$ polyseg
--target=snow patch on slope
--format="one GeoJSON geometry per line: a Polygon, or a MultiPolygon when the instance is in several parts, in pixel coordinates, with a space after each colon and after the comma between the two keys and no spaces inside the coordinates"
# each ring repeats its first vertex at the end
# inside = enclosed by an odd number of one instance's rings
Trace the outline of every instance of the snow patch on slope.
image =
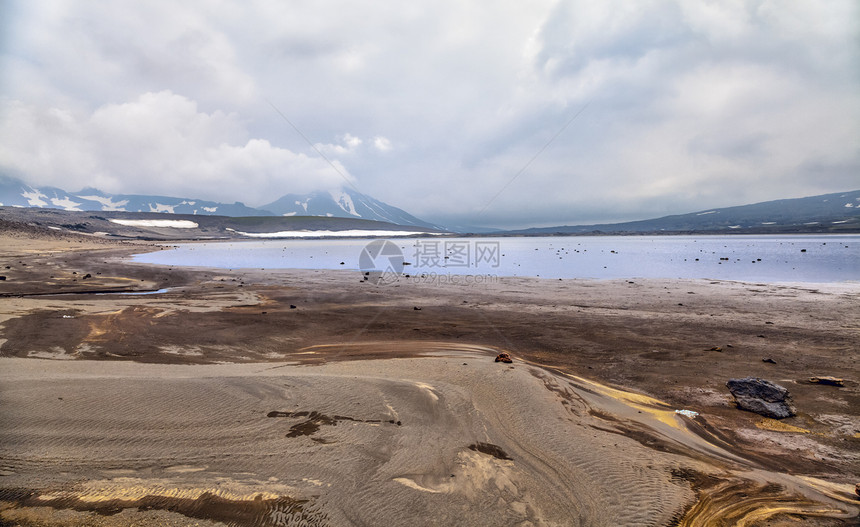
{"type": "Polygon", "coordinates": [[[37,189],[31,188],[29,192],[22,192],[21,196],[26,199],[29,205],[35,207],[44,207],[48,205],[48,203],[40,198],[46,198],[48,197],[37,189]]]}
{"type": "Polygon", "coordinates": [[[110,222],[125,226],[146,227],[158,227],[181,228],[194,228],[198,227],[198,224],[189,220],[170,220],[166,219],[150,220],[122,219],[109,219],[110,222]]]}
{"type": "Polygon", "coordinates": [[[124,207],[128,204],[129,200],[113,201],[110,197],[93,195],[77,195],[78,198],[101,203],[103,211],[125,211],[124,207]]]}
{"type": "Polygon", "coordinates": [[[293,238],[326,237],[378,237],[411,236],[429,234],[443,234],[441,233],[430,233],[422,231],[405,231],[383,230],[361,230],[357,229],[337,231],[319,230],[283,231],[268,233],[249,233],[227,228],[226,230],[231,231],[244,236],[255,238],[293,238]]]}
{"type": "Polygon", "coordinates": [[[331,197],[340,208],[351,215],[358,217],[362,216],[356,212],[355,206],[351,196],[342,190],[340,191],[330,191],[331,197]]]}
{"type": "Polygon", "coordinates": [[[59,198],[51,198],[50,201],[54,206],[62,208],[67,211],[82,211],[78,207],[82,204],[73,201],[67,196],[61,199],[59,198]]]}
{"type": "Polygon", "coordinates": [[[176,213],[174,212],[175,205],[168,205],[164,204],[156,203],[154,208],[152,204],[148,204],[151,212],[161,213],[166,212],[172,214],[176,213]]]}

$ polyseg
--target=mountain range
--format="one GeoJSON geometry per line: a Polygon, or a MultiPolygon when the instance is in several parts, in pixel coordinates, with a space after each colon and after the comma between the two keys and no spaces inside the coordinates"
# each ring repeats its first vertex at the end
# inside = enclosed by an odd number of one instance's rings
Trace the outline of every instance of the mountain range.
{"type": "Polygon", "coordinates": [[[776,200],[740,206],[709,209],[690,213],[622,223],[559,226],[510,230],[478,229],[471,227],[444,227],[421,220],[403,210],[347,187],[332,191],[318,191],[306,194],[288,194],[256,209],[239,202],[228,204],[204,200],[153,195],[111,194],[90,187],[73,193],[56,187],[34,187],[12,177],[0,175],[0,206],[57,209],[68,211],[84,211],[146,213],[167,213],[176,215],[238,217],[324,217],[375,221],[423,230],[496,235],[648,234],[701,232],[706,233],[791,233],[814,232],[860,232],[860,190],[791,199],[776,200]]]}
{"type": "Polygon", "coordinates": [[[620,223],[546,227],[506,231],[502,234],[533,235],[684,233],[691,232],[728,233],[754,233],[851,232],[860,232],[860,190],[798,198],[777,200],[746,205],[722,208],[708,209],[687,214],[673,215],[652,219],[620,223]]]}
{"type": "Polygon", "coordinates": [[[315,216],[364,219],[437,230],[442,228],[419,219],[398,208],[361,193],[351,188],[344,188],[331,192],[318,191],[307,194],[288,194],[271,203],[258,208],[251,207],[239,202],[228,204],[198,199],[136,194],[110,194],[94,188],[86,188],[78,192],[71,192],[52,186],[38,187],[31,186],[18,179],[0,175],[0,206],[49,208],[70,211],[113,211],[227,216],[232,217],[267,216],[315,216]]]}

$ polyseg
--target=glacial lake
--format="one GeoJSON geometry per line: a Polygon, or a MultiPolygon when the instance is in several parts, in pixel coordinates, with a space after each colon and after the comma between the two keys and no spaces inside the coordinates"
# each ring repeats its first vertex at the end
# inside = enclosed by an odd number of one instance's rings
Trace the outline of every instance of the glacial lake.
{"type": "MultiPolygon", "coordinates": [[[[583,237],[391,238],[386,253],[399,252],[406,263],[403,272],[412,275],[486,275],[573,279],[693,278],[760,282],[831,282],[860,281],[860,235],[734,235],[730,236],[603,236],[583,237]]],[[[360,263],[362,251],[373,241],[368,239],[280,239],[260,241],[241,241],[181,244],[176,248],[134,256],[136,262],[175,266],[189,266],[232,269],[321,269],[366,270],[368,254],[376,262],[388,262],[390,257],[371,250],[360,263]]],[[[386,240],[376,242],[377,249],[386,240]]]]}

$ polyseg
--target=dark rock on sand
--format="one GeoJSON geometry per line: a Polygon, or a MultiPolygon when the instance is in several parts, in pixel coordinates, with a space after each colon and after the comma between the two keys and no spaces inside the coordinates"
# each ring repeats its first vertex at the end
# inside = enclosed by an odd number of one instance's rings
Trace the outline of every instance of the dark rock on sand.
{"type": "Polygon", "coordinates": [[[823,377],[810,377],[809,382],[814,384],[818,384],[836,386],[844,386],[844,379],[827,376],[823,377]]]}
{"type": "Polygon", "coordinates": [[[512,363],[512,359],[508,353],[501,353],[495,358],[495,362],[512,363]]]}
{"type": "Polygon", "coordinates": [[[770,358],[764,358],[763,357],[762,362],[772,364],[776,364],[776,362],[774,359],[770,358]]]}
{"type": "Polygon", "coordinates": [[[763,379],[748,377],[741,379],[730,379],[726,384],[736,401],[738,407],[770,418],[779,419],[795,416],[796,411],[791,401],[790,395],[787,389],[763,379]]]}

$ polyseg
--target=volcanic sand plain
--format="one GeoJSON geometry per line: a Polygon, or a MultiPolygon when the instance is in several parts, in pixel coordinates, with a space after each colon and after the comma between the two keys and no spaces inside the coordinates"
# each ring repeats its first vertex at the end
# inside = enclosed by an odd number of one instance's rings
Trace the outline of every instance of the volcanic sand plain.
{"type": "Polygon", "coordinates": [[[127,255],[162,248],[148,243],[118,243],[87,236],[64,236],[34,232],[3,232],[0,239],[0,425],[0,523],[12,525],[855,525],[860,509],[854,490],[860,471],[860,393],[856,348],[860,335],[860,284],[771,284],[702,280],[553,280],[506,278],[480,283],[404,280],[375,286],[353,271],[179,269],[131,263],[127,255]],[[759,376],[789,388],[799,415],[778,421],[737,409],[724,384],[729,378],[759,376]],[[813,375],[845,378],[842,387],[810,383],[813,375]],[[501,351],[515,357],[510,365],[492,360],[501,351]]]}

